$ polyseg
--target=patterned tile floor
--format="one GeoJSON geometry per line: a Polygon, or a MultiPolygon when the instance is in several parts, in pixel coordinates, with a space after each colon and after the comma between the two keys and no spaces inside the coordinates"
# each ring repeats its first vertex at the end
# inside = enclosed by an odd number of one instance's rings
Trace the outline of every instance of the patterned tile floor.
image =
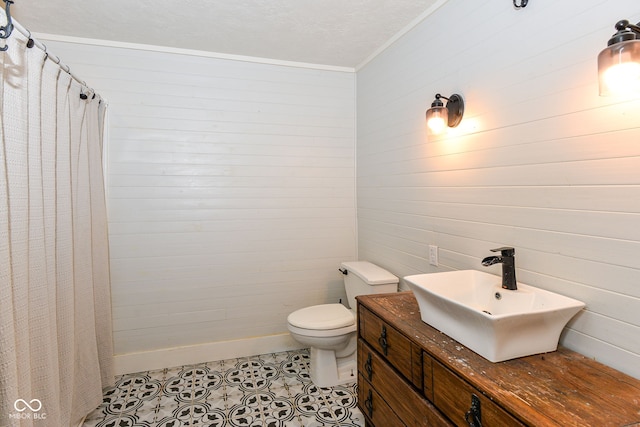
{"type": "Polygon", "coordinates": [[[308,350],[286,352],[212,362],[189,366],[124,375],[117,378],[115,386],[105,390],[103,404],[87,416],[83,427],[179,427],[184,426],[229,427],[279,427],[364,426],[364,419],[357,406],[357,392],[355,383],[329,388],[316,387],[310,380],[308,373],[309,355],[308,350]]]}

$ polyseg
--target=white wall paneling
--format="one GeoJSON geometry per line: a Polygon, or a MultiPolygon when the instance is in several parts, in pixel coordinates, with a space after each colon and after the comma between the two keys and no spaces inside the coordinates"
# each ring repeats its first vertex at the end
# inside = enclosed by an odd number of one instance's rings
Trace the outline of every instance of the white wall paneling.
{"type": "MultiPolygon", "coordinates": [[[[371,260],[399,275],[461,269],[484,269],[479,262],[494,246],[515,246],[518,280],[579,299],[587,304],[586,310],[575,318],[563,335],[562,344],[640,378],[640,167],[640,101],[636,99],[602,98],[598,96],[596,59],[619,19],[640,20],[640,12],[634,0],[612,2],[592,0],[579,3],[536,0],[518,12],[507,2],[450,0],[431,16],[357,72],[357,156],[358,230],[360,258],[371,260]],[[442,137],[427,135],[424,113],[437,94],[462,93],[467,107],[461,126],[442,137]],[[428,265],[428,244],[440,246],[439,268],[428,265]]],[[[500,265],[486,270],[500,275],[500,265]]]]}
{"type": "Polygon", "coordinates": [[[344,298],[341,276],[337,270],[341,261],[356,259],[355,214],[355,73],[295,67],[55,41],[46,44],[108,100],[110,107],[110,140],[108,144],[108,195],[115,346],[120,370],[144,369],[144,359],[152,366],[195,362],[184,354],[198,354],[202,361],[241,355],[227,348],[239,343],[240,352],[255,348],[248,341],[269,342],[268,350],[291,346],[286,327],[286,316],[294,309],[344,298]]]}

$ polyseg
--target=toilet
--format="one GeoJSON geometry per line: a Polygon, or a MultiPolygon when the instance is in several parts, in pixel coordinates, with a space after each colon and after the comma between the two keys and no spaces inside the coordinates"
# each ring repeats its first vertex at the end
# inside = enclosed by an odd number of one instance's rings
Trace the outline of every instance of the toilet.
{"type": "Polygon", "coordinates": [[[357,360],[356,355],[357,341],[356,296],[361,295],[397,292],[399,279],[389,272],[374,264],[364,261],[342,262],[340,270],[343,274],[345,288],[350,309],[339,303],[317,305],[300,309],[290,314],[287,319],[288,329],[292,337],[300,343],[310,347],[310,375],[313,383],[320,387],[329,387],[357,380],[357,360]]]}

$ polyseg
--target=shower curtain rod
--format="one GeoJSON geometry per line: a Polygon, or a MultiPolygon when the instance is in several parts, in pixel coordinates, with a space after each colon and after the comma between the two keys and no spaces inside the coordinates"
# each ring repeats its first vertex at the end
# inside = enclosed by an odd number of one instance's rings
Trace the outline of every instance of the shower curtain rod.
{"type": "MultiPolygon", "coordinates": [[[[8,21],[7,27],[11,26],[13,30],[17,30],[23,35],[28,38],[29,42],[27,44],[27,48],[37,47],[45,53],[47,59],[51,60],[59,66],[61,70],[68,74],[78,83],[84,88],[79,96],[83,99],[87,99],[90,95],[93,98],[97,96],[101,102],[102,98],[96,93],[94,89],[88,86],[85,81],[82,80],[74,74],[71,71],[70,67],[62,62],[59,57],[49,52],[46,45],[33,38],[30,31],[24,27],[4,10],[0,9],[8,21]]],[[[4,38],[8,38],[10,35],[4,38]]]]}

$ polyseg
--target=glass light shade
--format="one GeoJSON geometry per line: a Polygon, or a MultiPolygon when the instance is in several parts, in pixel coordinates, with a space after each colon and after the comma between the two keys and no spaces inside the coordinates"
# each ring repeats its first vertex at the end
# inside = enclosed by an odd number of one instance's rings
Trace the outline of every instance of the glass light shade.
{"type": "Polygon", "coordinates": [[[629,40],[613,44],[601,51],[598,57],[599,83],[599,92],[601,96],[616,95],[640,94],[640,40],[629,40]]]}
{"type": "Polygon", "coordinates": [[[432,133],[436,134],[440,134],[446,129],[448,121],[448,111],[446,107],[442,106],[438,107],[432,107],[427,110],[426,115],[427,124],[432,133]]]}

